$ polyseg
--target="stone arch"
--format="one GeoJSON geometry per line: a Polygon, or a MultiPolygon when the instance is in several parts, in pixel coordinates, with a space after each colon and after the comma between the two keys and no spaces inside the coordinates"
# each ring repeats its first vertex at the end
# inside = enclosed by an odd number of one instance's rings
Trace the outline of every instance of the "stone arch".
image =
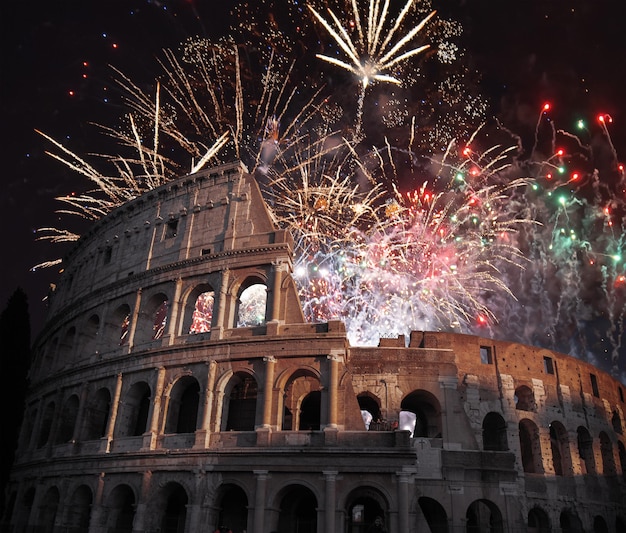
{"type": "Polygon", "coordinates": [[[290,533],[294,531],[305,533],[317,533],[317,515],[318,499],[314,493],[310,488],[300,484],[292,484],[283,488],[278,495],[278,506],[279,512],[277,528],[277,533],[290,533]]]}
{"type": "Polygon", "coordinates": [[[626,518],[623,517],[618,515],[617,517],[616,515],[615,526],[615,531],[617,532],[626,531],[626,518]]]}
{"type": "Polygon", "coordinates": [[[507,430],[507,426],[503,416],[496,412],[490,412],[484,417],[482,427],[483,450],[488,451],[508,451],[507,430]]]}
{"type": "Polygon", "coordinates": [[[386,530],[389,530],[389,501],[381,491],[372,486],[363,486],[357,488],[350,492],[346,499],[345,513],[346,521],[346,531],[353,533],[364,533],[375,524],[377,518],[381,519],[386,530]]]}
{"type": "Polygon", "coordinates": [[[81,329],[80,336],[80,346],[81,356],[88,357],[96,353],[98,333],[100,326],[100,318],[98,314],[92,314],[87,320],[81,329]]]}
{"type": "Polygon", "coordinates": [[[134,344],[160,339],[166,333],[166,329],[169,316],[169,311],[170,299],[165,293],[160,291],[154,293],[144,301],[141,311],[139,315],[137,327],[135,331],[135,340],[134,344]]]}
{"type": "Polygon", "coordinates": [[[53,486],[46,491],[38,507],[37,521],[38,525],[37,531],[41,531],[43,533],[52,533],[55,529],[55,524],[59,508],[60,495],[58,489],[53,486]]]}
{"type": "Polygon", "coordinates": [[[524,472],[539,474],[544,472],[541,451],[539,430],[536,424],[532,421],[528,419],[522,419],[519,423],[519,432],[521,459],[524,472]]]}
{"type": "Polygon", "coordinates": [[[429,527],[431,533],[448,533],[448,519],[447,514],[443,506],[435,499],[423,496],[418,499],[419,506],[429,527]]]}
{"type": "Polygon", "coordinates": [[[596,467],[593,449],[593,438],[585,426],[579,426],[577,429],[577,438],[578,450],[581,461],[582,474],[596,474],[596,467]]]}
{"type": "Polygon", "coordinates": [[[598,515],[596,515],[593,520],[593,533],[609,533],[608,525],[607,525],[606,521],[602,516],[598,515]]]}
{"type": "Polygon", "coordinates": [[[20,434],[18,450],[25,450],[29,448],[32,442],[33,437],[33,433],[35,429],[35,422],[37,418],[38,410],[36,406],[29,407],[24,416],[23,421],[22,428],[20,434]]]}
{"type": "Polygon", "coordinates": [[[571,458],[569,450],[569,440],[567,431],[563,424],[557,421],[553,421],[549,425],[552,459],[555,475],[560,476],[568,475],[571,471],[571,458]]]}
{"type": "Polygon", "coordinates": [[[83,427],[83,440],[93,440],[105,436],[111,405],[111,395],[107,387],[102,387],[96,391],[94,395],[90,398],[85,415],[85,419],[83,427]]]}
{"type": "Polygon", "coordinates": [[[256,418],[258,391],[258,383],[255,377],[251,372],[239,371],[233,374],[228,381],[224,389],[224,402],[222,408],[222,416],[221,431],[254,431],[256,424],[256,418]]]}
{"type": "Polygon", "coordinates": [[[367,430],[376,428],[381,419],[381,400],[374,394],[368,391],[364,391],[357,395],[357,399],[361,412],[365,426],[367,430]]]}
{"type": "Polygon", "coordinates": [[[238,289],[237,295],[235,317],[235,327],[251,327],[265,324],[267,315],[267,281],[258,275],[254,275],[246,278],[241,284],[238,289]]]}
{"type": "Polygon", "coordinates": [[[214,309],[216,298],[215,290],[209,283],[203,283],[192,288],[189,292],[186,298],[184,310],[184,316],[182,334],[192,334],[205,333],[211,330],[213,323],[214,309]]]}
{"type": "Polygon", "coordinates": [[[39,374],[40,378],[46,377],[50,375],[55,369],[55,360],[57,356],[59,340],[58,337],[54,337],[43,350],[41,362],[39,370],[39,374]]]}
{"type": "Polygon", "coordinates": [[[118,437],[131,436],[139,436],[147,431],[148,417],[150,409],[151,391],[150,387],[146,381],[140,381],[133,384],[125,394],[123,400],[120,404],[116,433],[118,437]]]}
{"type": "Polygon", "coordinates": [[[401,410],[410,412],[415,414],[415,424],[412,436],[417,437],[438,438],[442,438],[442,431],[441,408],[438,399],[431,393],[425,390],[416,390],[405,396],[401,403],[401,410]]]}
{"type": "MultiPolygon", "coordinates": [[[[282,430],[294,430],[302,427],[302,405],[306,397],[313,392],[321,392],[321,386],[320,378],[317,372],[309,368],[299,368],[290,374],[284,382],[282,401],[282,430]]],[[[312,408],[318,398],[320,403],[321,401],[321,393],[309,398],[306,414],[309,419],[304,421],[306,425],[313,425],[318,427],[321,422],[321,402],[318,417],[313,416],[312,408]]]]}
{"type": "Polygon", "coordinates": [[[54,401],[49,401],[46,405],[42,414],[42,418],[38,436],[37,441],[37,448],[41,448],[47,444],[50,438],[54,416],[56,408],[56,405],[54,401]]]}
{"type": "Polygon", "coordinates": [[[551,530],[550,520],[548,514],[544,510],[539,507],[534,507],[529,510],[528,515],[528,533],[549,533],[551,530]]]}
{"type": "Polygon", "coordinates": [[[602,473],[606,476],[616,476],[616,468],[612,444],[610,438],[606,432],[602,431],[599,435],[602,464],[602,473]]]}
{"type": "Polygon", "coordinates": [[[480,533],[487,530],[491,533],[502,533],[504,532],[502,515],[497,505],[492,501],[485,499],[478,499],[470,504],[466,512],[466,533],[480,533]]]}
{"type": "Polygon", "coordinates": [[[614,431],[618,434],[623,434],[623,430],[622,426],[621,417],[619,412],[616,408],[612,414],[611,423],[614,431]]]}
{"type": "Polygon", "coordinates": [[[24,493],[21,499],[20,504],[17,510],[18,514],[15,521],[16,525],[16,531],[26,531],[26,526],[28,522],[29,518],[32,514],[36,492],[34,487],[29,487],[24,493]]]}
{"type": "Polygon", "coordinates": [[[69,505],[66,508],[66,514],[63,526],[69,531],[88,531],[91,514],[91,508],[93,500],[93,493],[89,486],[83,484],[76,488],[72,494],[69,505]]]}
{"type": "Polygon", "coordinates": [[[533,390],[529,387],[525,385],[521,385],[516,388],[514,397],[517,410],[530,411],[535,411],[535,403],[534,394],[533,390]]]}
{"type": "Polygon", "coordinates": [[[213,530],[222,526],[233,531],[244,531],[248,530],[248,497],[244,490],[239,486],[233,483],[229,483],[219,486],[215,500],[215,504],[217,520],[217,524],[210,524],[209,532],[213,530]]]}
{"type": "Polygon", "coordinates": [[[582,522],[575,512],[570,509],[563,509],[560,514],[559,521],[562,533],[584,533],[582,522]]]}
{"type": "Polygon", "coordinates": [[[191,433],[195,432],[198,426],[198,420],[200,385],[195,377],[188,375],[180,378],[174,383],[169,394],[169,398],[164,433],[191,433]]]}
{"type": "Polygon", "coordinates": [[[109,530],[115,531],[117,533],[132,533],[135,514],[136,499],[135,494],[131,487],[126,484],[118,484],[111,491],[106,500],[107,515],[106,524],[109,530]]]}
{"type": "Polygon", "coordinates": [[[57,425],[55,440],[54,444],[61,444],[71,441],[73,436],[76,425],[79,406],[79,400],[78,395],[72,394],[64,403],[57,425]]]}
{"type": "Polygon", "coordinates": [[[71,326],[66,332],[61,341],[58,348],[58,357],[62,365],[63,364],[69,364],[74,358],[74,351],[76,347],[76,326],[71,326]]]}
{"type": "Polygon", "coordinates": [[[154,524],[161,533],[184,533],[187,519],[187,507],[189,500],[187,491],[179,482],[170,481],[163,486],[156,496],[155,500],[152,507],[153,515],[157,521],[154,524]]]}
{"type": "Polygon", "coordinates": [[[111,348],[127,344],[129,340],[128,336],[130,328],[131,310],[130,305],[123,303],[116,307],[114,311],[106,315],[103,327],[103,339],[111,348]]]}

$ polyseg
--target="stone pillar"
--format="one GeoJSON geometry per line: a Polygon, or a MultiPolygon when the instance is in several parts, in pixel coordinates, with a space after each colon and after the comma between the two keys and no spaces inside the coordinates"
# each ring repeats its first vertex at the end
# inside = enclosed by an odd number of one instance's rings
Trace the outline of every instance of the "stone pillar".
{"type": "Polygon", "coordinates": [[[407,472],[398,472],[396,473],[398,480],[398,530],[404,532],[410,532],[409,523],[408,485],[410,480],[410,474],[407,472]]]}
{"type": "Polygon", "coordinates": [[[338,396],[338,363],[340,356],[330,354],[327,358],[329,362],[329,399],[328,426],[332,428],[337,428],[338,396]]]}
{"type": "Polygon", "coordinates": [[[103,503],[103,498],[105,478],[105,472],[100,472],[97,483],[90,516],[89,529],[89,533],[106,533],[108,530],[107,523],[107,513],[103,503]]]}
{"type": "Polygon", "coordinates": [[[267,470],[254,470],[253,472],[256,477],[255,505],[254,514],[254,526],[253,533],[264,533],[265,504],[267,480],[269,477],[267,470]]]}
{"type": "Polygon", "coordinates": [[[440,387],[443,391],[444,399],[444,405],[441,406],[441,413],[442,433],[444,448],[445,449],[447,445],[460,442],[461,438],[451,428],[451,422],[454,428],[454,421],[449,419],[453,411],[450,407],[448,398],[449,390],[456,390],[458,385],[458,379],[456,375],[451,376],[439,376],[438,382],[440,387]]]}
{"type": "Polygon", "coordinates": [[[43,397],[40,397],[38,401],[38,406],[32,428],[31,433],[28,437],[28,442],[25,449],[31,450],[36,448],[37,444],[37,440],[41,429],[41,425],[42,421],[43,411],[45,407],[43,397]]]}
{"type": "Polygon", "coordinates": [[[114,433],[117,416],[118,416],[122,385],[122,373],[120,372],[117,376],[116,386],[113,399],[111,406],[111,410],[105,434],[104,443],[104,449],[105,453],[110,453],[113,441],[114,433]]]}
{"type": "Polygon", "coordinates": [[[154,396],[151,408],[149,429],[147,435],[144,435],[143,444],[143,449],[148,449],[152,450],[156,448],[157,441],[157,437],[159,433],[159,421],[161,413],[161,404],[165,379],[165,373],[166,371],[164,367],[159,367],[157,370],[157,381],[154,392],[154,396]]]}
{"type": "Polygon", "coordinates": [[[286,269],[286,265],[284,265],[282,261],[279,260],[272,263],[273,272],[272,299],[272,305],[270,321],[276,321],[280,320],[281,289],[283,273],[286,269]]]}
{"type": "Polygon", "coordinates": [[[553,476],[555,475],[554,466],[552,459],[552,449],[549,428],[541,426],[542,427],[538,427],[539,439],[539,448],[541,456],[543,471],[546,475],[553,476]]]}
{"type": "Polygon", "coordinates": [[[81,387],[78,411],[77,413],[76,420],[72,436],[71,441],[74,445],[81,440],[82,429],[85,423],[84,416],[86,405],[88,401],[88,387],[87,383],[83,383],[81,387]]]}
{"type": "Polygon", "coordinates": [[[131,351],[134,345],[135,341],[135,334],[140,313],[142,290],[142,288],[137,289],[135,303],[134,308],[131,314],[128,335],[128,343],[127,343],[129,351],[131,351]]]}
{"type": "Polygon", "coordinates": [[[221,272],[220,288],[218,292],[217,311],[217,316],[214,322],[215,326],[211,328],[211,339],[217,339],[221,338],[223,330],[227,328],[226,319],[227,321],[226,313],[226,309],[228,290],[228,286],[230,279],[230,270],[226,269],[221,272]]]}
{"type": "Polygon", "coordinates": [[[210,427],[213,403],[215,381],[217,364],[214,359],[207,363],[208,368],[207,383],[205,393],[201,426],[196,433],[194,448],[205,448],[209,447],[210,441],[210,427]]]}
{"type": "Polygon", "coordinates": [[[176,279],[174,295],[172,299],[169,311],[169,317],[167,327],[167,334],[169,337],[169,344],[171,344],[177,332],[178,327],[181,304],[180,300],[182,291],[183,283],[182,279],[180,277],[176,279]]]}
{"type": "Polygon", "coordinates": [[[271,443],[271,427],[272,413],[274,372],[276,360],[273,356],[268,356],[263,358],[265,369],[265,373],[263,399],[263,413],[262,424],[256,428],[257,441],[257,445],[262,446],[269,446],[271,443]]]}
{"type": "Polygon", "coordinates": [[[325,496],[324,533],[335,533],[336,495],[336,482],[338,471],[322,471],[325,479],[325,496]]]}
{"type": "Polygon", "coordinates": [[[138,502],[136,506],[135,516],[133,522],[133,533],[144,533],[152,528],[147,520],[147,503],[150,498],[151,483],[152,475],[152,471],[147,471],[143,473],[141,491],[138,502]]]}

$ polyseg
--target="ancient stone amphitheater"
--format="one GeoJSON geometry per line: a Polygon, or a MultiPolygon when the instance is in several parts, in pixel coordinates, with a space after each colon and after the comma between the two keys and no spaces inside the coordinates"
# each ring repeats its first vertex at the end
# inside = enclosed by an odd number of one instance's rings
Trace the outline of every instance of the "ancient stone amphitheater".
{"type": "Polygon", "coordinates": [[[415,332],[409,338],[383,339],[378,347],[351,347],[342,322],[306,323],[291,275],[293,242],[287,232],[274,228],[256,183],[238,163],[187,176],[131,201],[94,225],[65,259],[65,270],[51,299],[48,323],[35,342],[30,390],[3,523],[5,531],[119,533],[212,533],[221,526],[234,533],[503,532],[626,532],[626,450],[623,385],[588,363],[543,349],[460,334],[415,332]]]}

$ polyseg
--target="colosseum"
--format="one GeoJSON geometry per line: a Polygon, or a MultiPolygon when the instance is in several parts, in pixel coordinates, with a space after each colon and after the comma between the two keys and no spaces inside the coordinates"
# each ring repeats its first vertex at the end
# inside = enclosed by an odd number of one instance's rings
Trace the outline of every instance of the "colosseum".
{"type": "Polygon", "coordinates": [[[47,323],[35,342],[25,414],[7,499],[3,530],[14,532],[165,533],[296,533],[613,532],[626,532],[626,449],[623,384],[584,361],[544,349],[469,335],[415,331],[407,338],[382,339],[377,347],[351,347],[343,322],[306,323],[292,274],[293,244],[291,234],[274,226],[257,184],[239,162],[182,177],[123,205],[93,225],[64,260],[65,269],[51,298],[47,323]]]}

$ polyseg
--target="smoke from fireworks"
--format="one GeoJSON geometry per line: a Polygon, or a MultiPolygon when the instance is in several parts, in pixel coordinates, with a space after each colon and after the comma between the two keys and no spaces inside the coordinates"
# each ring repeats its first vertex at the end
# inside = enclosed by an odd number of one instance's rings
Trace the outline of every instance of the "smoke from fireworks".
{"type": "MultiPolygon", "coordinates": [[[[154,91],[148,94],[119,70],[114,75],[125,95],[128,112],[122,127],[102,126],[103,133],[120,144],[120,153],[84,158],[44,134],[55,147],[54,157],[89,180],[93,188],[81,194],[62,197],[64,211],[93,221],[142,193],[190,171],[195,172],[208,165],[240,158],[259,182],[276,224],[293,232],[296,246],[295,274],[307,318],[317,321],[339,318],[345,321],[351,343],[376,344],[381,337],[410,333],[414,329],[446,330],[482,334],[559,349],[617,370],[624,337],[626,279],[624,257],[625,180],[609,132],[610,117],[604,114],[598,124],[610,149],[610,161],[600,172],[593,150],[573,134],[556,129],[545,107],[539,113],[533,147],[526,153],[520,139],[495,121],[484,121],[482,99],[473,95],[461,64],[430,85],[418,67],[430,61],[433,69],[452,66],[461,53],[451,39],[460,32],[453,22],[437,20],[427,1],[409,0],[393,19],[386,0],[370,0],[363,9],[357,0],[351,0],[347,9],[329,9],[327,20],[316,5],[300,11],[290,4],[291,22],[281,29],[278,12],[265,27],[249,3],[235,9],[238,21],[229,38],[214,40],[195,38],[183,43],[180,53],[164,50],[154,91]],[[435,114],[426,94],[432,87],[449,111],[435,114]],[[348,60],[335,59],[320,47],[338,46],[348,60]],[[360,78],[346,81],[334,77],[340,69],[360,78]],[[331,42],[317,43],[316,32],[331,42]],[[435,53],[422,53],[428,43],[435,53]]],[[[78,235],[63,229],[45,228],[41,237],[55,241],[76,240],[78,235]]]]}

